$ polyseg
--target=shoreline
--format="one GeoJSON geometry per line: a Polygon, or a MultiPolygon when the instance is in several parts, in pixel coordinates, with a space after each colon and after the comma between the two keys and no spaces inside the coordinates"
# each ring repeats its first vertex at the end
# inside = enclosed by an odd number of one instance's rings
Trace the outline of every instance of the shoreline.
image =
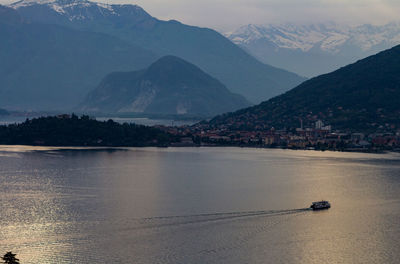
{"type": "Polygon", "coordinates": [[[0,152],[14,152],[37,151],[103,151],[121,150],[153,148],[158,149],[176,148],[180,149],[191,148],[230,148],[245,149],[280,150],[303,151],[326,152],[341,153],[354,153],[375,154],[379,154],[400,153],[400,151],[392,150],[367,150],[345,149],[322,149],[300,148],[275,147],[257,146],[246,146],[224,145],[180,145],[158,146],[90,146],[55,146],[33,145],[0,145],[0,152]]]}

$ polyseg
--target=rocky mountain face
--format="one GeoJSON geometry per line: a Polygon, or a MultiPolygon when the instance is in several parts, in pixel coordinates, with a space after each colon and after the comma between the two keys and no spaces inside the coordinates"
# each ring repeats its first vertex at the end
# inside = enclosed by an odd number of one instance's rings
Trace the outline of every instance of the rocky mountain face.
{"type": "Polygon", "coordinates": [[[284,94],[271,99],[256,106],[238,111],[234,113],[220,116],[209,122],[215,126],[229,127],[233,129],[269,129],[273,127],[278,129],[285,128],[293,129],[299,127],[301,120],[305,126],[311,126],[319,119],[335,128],[344,129],[377,131],[382,128],[394,130],[400,128],[400,45],[364,59],[328,74],[313,78],[284,94]]]}
{"type": "Polygon", "coordinates": [[[330,72],[346,65],[394,46],[400,44],[400,23],[392,23],[380,26],[369,25],[353,26],[342,26],[332,23],[326,24],[298,25],[289,24],[279,25],[250,25],[244,26],[231,33],[226,34],[227,37],[237,44],[245,49],[265,63],[284,68],[308,77],[311,77],[330,72]]]}
{"type": "Polygon", "coordinates": [[[80,111],[91,112],[99,112],[118,113],[128,112],[160,114],[188,114],[204,116],[210,116],[239,109],[251,105],[244,97],[231,93],[223,84],[216,79],[210,76],[194,65],[174,56],[166,56],[153,63],[151,66],[144,70],[132,72],[119,72],[113,73],[105,77],[96,89],[90,93],[80,107],[80,111]]]}
{"type": "Polygon", "coordinates": [[[253,102],[258,102],[279,94],[303,82],[305,78],[289,72],[262,63],[244,51],[220,34],[213,30],[185,25],[175,21],[161,21],[151,16],[138,6],[132,5],[110,5],[97,3],[84,0],[23,0],[10,5],[14,9],[26,20],[33,23],[48,24],[54,24],[75,30],[95,32],[115,37],[139,47],[150,50],[159,57],[167,55],[172,55],[180,57],[198,66],[209,74],[217,78],[222,82],[233,92],[241,94],[253,102]]]}

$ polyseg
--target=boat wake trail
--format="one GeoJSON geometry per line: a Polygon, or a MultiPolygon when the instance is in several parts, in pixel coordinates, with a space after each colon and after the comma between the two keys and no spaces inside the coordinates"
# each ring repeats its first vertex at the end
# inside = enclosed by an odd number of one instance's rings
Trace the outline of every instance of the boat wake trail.
{"type": "MultiPolygon", "coordinates": [[[[269,241],[268,233],[286,229],[275,228],[289,221],[294,221],[297,217],[310,212],[310,208],[298,208],[296,209],[222,212],[183,215],[148,217],[144,218],[118,219],[111,224],[107,221],[96,234],[107,237],[116,237],[122,241],[129,241],[129,245],[137,245],[137,254],[141,254],[141,250],[155,248],[148,263],[161,264],[192,263],[220,263],[216,259],[225,258],[234,255],[238,252],[245,252],[264,245],[265,241],[269,241]]],[[[146,260],[150,257],[146,254],[146,260]]],[[[276,236],[274,232],[271,237],[276,236]]]]}
{"type": "Polygon", "coordinates": [[[144,220],[165,219],[173,219],[199,217],[223,216],[228,216],[239,217],[243,216],[262,215],[266,215],[283,214],[301,212],[310,210],[310,208],[302,208],[298,209],[276,210],[269,210],[249,211],[227,212],[220,212],[204,214],[181,215],[171,216],[163,216],[155,217],[141,218],[144,220]]]}
{"type": "Polygon", "coordinates": [[[181,215],[169,216],[149,217],[145,218],[137,219],[136,220],[139,225],[135,226],[138,228],[156,228],[176,226],[194,224],[198,224],[210,222],[215,222],[233,220],[244,218],[259,217],[268,217],[284,215],[297,214],[311,210],[308,208],[300,208],[298,209],[276,210],[243,211],[233,212],[220,212],[203,214],[181,215]]]}

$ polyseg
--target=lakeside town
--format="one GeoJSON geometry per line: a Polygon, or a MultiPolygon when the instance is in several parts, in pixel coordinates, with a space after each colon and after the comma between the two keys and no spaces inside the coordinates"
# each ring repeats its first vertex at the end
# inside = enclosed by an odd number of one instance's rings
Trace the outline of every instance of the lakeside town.
{"type": "MultiPolygon", "coordinates": [[[[28,119],[20,125],[2,125],[4,131],[11,129],[21,129],[35,125],[35,132],[40,126],[45,132],[51,122],[55,122],[64,125],[59,125],[65,129],[73,124],[77,125],[79,130],[86,125],[92,126],[90,136],[74,135],[71,140],[71,135],[63,137],[56,137],[56,141],[46,142],[52,138],[49,133],[35,134],[30,142],[13,142],[20,144],[47,145],[51,144],[62,145],[77,145],[77,138],[82,139],[78,145],[87,146],[160,146],[186,147],[195,146],[228,146],[296,149],[345,151],[364,152],[400,151],[400,129],[396,129],[396,126],[388,124],[370,133],[366,132],[345,131],[336,129],[331,125],[326,124],[321,120],[317,120],[310,126],[303,127],[302,121],[299,128],[285,129],[266,128],[249,130],[232,129],[229,124],[221,125],[214,125],[210,122],[201,122],[191,125],[174,126],[158,125],[147,127],[157,137],[145,139],[147,143],[132,144],[133,139],[125,132],[117,136],[116,132],[103,134],[93,133],[105,130],[96,126],[104,126],[120,131],[119,125],[129,130],[138,129],[146,130],[145,126],[119,122],[115,122],[111,119],[100,121],[93,117],[83,115],[79,117],[73,114],[60,114],[53,117],[47,117],[28,119]]],[[[6,145],[8,136],[2,137],[0,132],[0,137],[6,145]]],[[[136,143],[138,135],[144,134],[135,132],[134,137],[136,143]]]]}
{"type": "Polygon", "coordinates": [[[378,132],[370,133],[343,131],[335,129],[330,125],[325,125],[322,120],[317,120],[312,127],[300,127],[295,129],[279,130],[272,128],[268,130],[250,131],[231,130],[226,126],[213,127],[208,123],[201,123],[191,126],[174,127],[158,126],[157,127],[180,138],[180,142],[176,143],[172,143],[172,146],[233,146],[252,147],[275,148],[321,150],[352,151],[363,152],[400,151],[400,130],[394,130],[390,125],[388,129],[382,129],[378,132]]]}

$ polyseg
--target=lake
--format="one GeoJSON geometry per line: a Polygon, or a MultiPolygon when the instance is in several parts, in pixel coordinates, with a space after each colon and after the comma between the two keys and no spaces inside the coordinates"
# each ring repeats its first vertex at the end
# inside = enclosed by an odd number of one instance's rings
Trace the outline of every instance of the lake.
{"type": "Polygon", "coordinates": [[[373,154],[234,148],[174,148],[68,149],[0,146],[0,254],[10,251],[17,254],[22,264],[59,263],[180,263],[185,264],[224,263],[397,263],[400,258],[400,154],[373,154]],[[314,212],[307,209],[312,201],[327,199],[333,206],[329,210],[314,212]]]}

